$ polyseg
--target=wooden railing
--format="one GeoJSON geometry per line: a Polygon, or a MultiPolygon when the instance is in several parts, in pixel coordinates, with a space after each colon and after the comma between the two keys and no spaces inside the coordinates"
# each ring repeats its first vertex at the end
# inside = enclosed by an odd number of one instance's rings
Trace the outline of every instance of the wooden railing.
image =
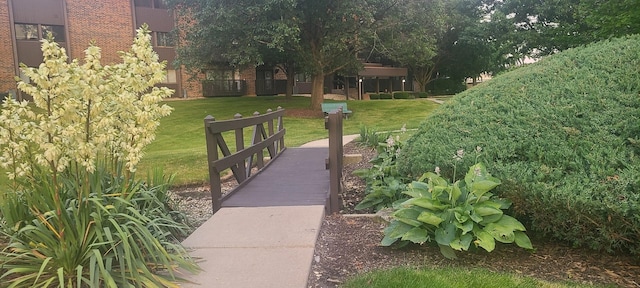
{"type": "Polygon", "coordinates": [[[222,201],[229,197],[245,184],[252,175],[252,167],[257,167],[259,171],[265,168],[264,156],[265,149],[270,160],[275,160],[285,149],[284,140],[285,130],[283,124],[284,109],[278,107],[277,111],[268,110],[266,114],[254,113],[252,117],[244,118],[239,114],[235,114],[235,119],[229,120],[216,121],[214,117],[209,115],[204,120],[209,170],[210,186],[212,198],[213,214],[221,208],[222,201]],[[223,195],[221,184],[221,174],[225,169],[230,169],[239,185],[235,188],[223,195]],[[228,131],[234,131],[236,151],[232,154],[222,134],[228,131]],[[252,139],[249,147],[245,147],[244,136],[244,128],[253,127],[252,139]],[[220,151],[223,158],[218,157],[220,151]]]}
{"type": "Polygon", "coordinates": [[[326,212],[329,214],[340,212],[341,205],[340,196],[342,192],[343,150],[343,114],[341,109],[329,112],[325,119],[325,128],[328,129],[329,139],[329,157],[327,167],[330,173],[330,189],[326,204],[326,212]]]}

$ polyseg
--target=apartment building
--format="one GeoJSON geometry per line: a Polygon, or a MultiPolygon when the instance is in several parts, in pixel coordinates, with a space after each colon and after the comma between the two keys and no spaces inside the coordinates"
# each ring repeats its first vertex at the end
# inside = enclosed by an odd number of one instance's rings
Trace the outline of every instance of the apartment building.
{"type": "MultiPolygon", "coordinates": [[[[165,5],[163,0],[118,0],[100,1],[78,0],[0,0],[0,40],[4,43],[0,47],[0,93],[16,92],[15,75],[20,75],[19,62],[31,67],[36,67],[42,62],[42,54],[40,50],[40,40],[51,32],[59,44],[66,49],[70,59],[84,58],[84,51],[91,42],[102,49],[103,64],[110,64],[120,62],[118,51],[129,50],[137,28],[146,23],[152,32],[152,40],[154,48],[162,61],[167,61],[167,78],[158,86],[165,86],[175,90],[174,97],[202,97],[202,89],[198,81],[189,81],[189,77],[183,70],[174,68],[172,64],[176,56],[175,43],[171,33],[174,28],[174,15],[165,5]]],[[[29,97],[18,93],[18,97],[29,97]]]]}

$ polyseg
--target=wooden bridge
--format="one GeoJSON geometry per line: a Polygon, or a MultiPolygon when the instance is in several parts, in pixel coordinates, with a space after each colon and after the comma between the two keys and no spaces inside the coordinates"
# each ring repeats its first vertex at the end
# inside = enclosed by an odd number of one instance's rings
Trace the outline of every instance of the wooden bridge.
{"type": "Polygon", "coordinates": [[[266,114],[255,113],[252,117],[245,118],[238,114],[231,120],[216,121],[214,117],[208,115],[204,121],[206,135],[212,203],[214,213],[222,207],[258,207],[308,205],[326,205],[328,213],[338,212],[340,202],[338,198],[341,187],[340,181],[342,177],[342,110],[337,110],[329,114],[325,121],[325,127],[329,132],[329,150],[325,147],[307,148],[286,148],[284,144],[285,129],[283,121],[284,109],[279,108],[275,111],[268,110],[266,114]],[[220,176],[226,169],[230,170],[239,185],[227,194],[222,193],[220,176]],[[232,153],[223,134],[232,132],[236,150],[232,153]],[[250,145],[245,145],[245,129],[252,129],[250,145]]]}
{"type": "Polygon", "coordinates": [[[197,275],[185,275],[190,282],[180,287],[226,287],[305,288],[314,256],[315,245],[324,215],[338,211],[340,207],[339,195],[342,172],[342,112],[338,111],[330,113],[325,122],[330,134],[328,146],[301,148],[284,148],[284,137],[286,132],[282,119],[285,110],[279,109],[262,115],[256,114],[246,119],[237,114],[234,120],[216,121],[211,115],[204,119],[206,135],[214,215],[181,243],[191,251],[190,256],[198,258],[203,271],[197,275]],[[220,174],[228,168],[240,185],[226,195],[221,192],[220,174]],[[231,152],[223,136],[224,132],[227,138],[235,138],[236,152],[231,152]],[[245,128],[252,129],[250,145],[244,145],[245,128]]]}

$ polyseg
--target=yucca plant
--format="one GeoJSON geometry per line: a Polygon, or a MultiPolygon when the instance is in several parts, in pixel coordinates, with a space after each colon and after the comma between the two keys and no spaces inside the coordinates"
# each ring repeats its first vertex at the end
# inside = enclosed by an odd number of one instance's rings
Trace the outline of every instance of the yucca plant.
{"type": "Polygon", "coordinates": [[[160,118],[170,113],[170,107],[157,104],[172,93],[169,89],[152,87],[164,78],[164,67],[151,47],[149,31],[144,27],[139,30],[131,51],[122,53],[123,63],[110,66],[101,66],[99,48],[92,46],[87,49],[84,65],[75,60],[69,63],[65,51],[50,39],[42,42],[44,61],[38,68],[23,67],[23,73],[31,79],[30,83],[19,81],[18,88],[34,97],[35,110],[25,102],[19,103],[10,98],[5,100],[0,115],[0,163],[13,181],[12,190],[0,192],[1,218],[4,232],[9,238],[9,244],[0,251],[0,283],[9,287],[177,287],[178,270],[195,272],[199,269],[176,239],[188,233],[189,227],[183,222],[184,216],[171,210],[167,201],[167,179],[159,171],[146,182],[136,180],[135,172],[144,147],[153,140],[160,118]],[[131,75],[132,70],[140,75],[131,75]]]}
{"type": "Polygon", "coordinates": [[[177,266],[192,272],[198,268],[188,257],[186,251],[179,245],[171,231],[176,231],[181,235],[188,232],[189,227],[183,223],[175,222],[161,205],[151,210],[150,205],[158,202],[153,190],[159,186],[148,187],[145,183],[131,181],[127,183],[122,181],[123,177],[115,177],[102,168],[90,177],[96,182],[90,184],[92,192],[86,197],[78,199],[74,192],[82,190],[69,180],[59,200],[65,207],[58,216],[54,210],[56,199],[51,198],[53,185],[46,176],[42,182],[32,185],[33,193],[25,193],[28,197],[17,202],[23,203],[23,207],[2,207],[3,211],[29,209],[34,217],[30,222],[15,223],[13,227],[19,227],[12,236],[12,241],[0,256],[0,260],[6,272],[0,279],[11,283],[10,287],[54,286],[65,287],[122,287],[131,285],[153,287],[176,286],[170,282],[179,278],[173,272],[177,266]]]}

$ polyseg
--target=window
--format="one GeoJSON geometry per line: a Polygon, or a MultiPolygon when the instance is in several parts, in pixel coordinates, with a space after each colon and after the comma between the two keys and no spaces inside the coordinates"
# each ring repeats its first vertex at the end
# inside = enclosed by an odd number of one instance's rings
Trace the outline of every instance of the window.
{"type": "Polygon", "coordinates": [[[159,9],[167,9],[169,8],[166,2],[166,0],[155,0],[153,1],[154,5],[154,8],[159,9]]]}
{"type": "Polygon", "coordinates": [[[65,39],[64,26],[54,25],[43,25],[41,26],[42,30],[42,38],[46,38],[49,32],[51,33],[54,38],[56,42],[65,42],[65,39]]]}
{"type": "Polygon", "coordinates": [[[147,7],[151,8],[152,6],[152,0],[135,0],[134,3],[135,6],[138,7],[147,7]]]}
{"type": "Polygon", "coordinates": [[[221,69],[219,70],[206,70],[205,75],[207,80],[234,80],[234,74],[235,74],[233,70],[225,70],[221,69]]]}
{"type": "Polygon", "coordinates": [[[15,24],[15,28],[16,38],[18,40],[39,40],[38,26],[39,25],[31,24],[15,24]]]}
{"type": "Polygon", "coordinates": [[[173,47],[174,43],[173,38],[171,34],[167,32],[156,32],[156,45],[162,47],[173,47]]]}
{"type": "Polygon", "coordinates": [[[177,83],[177,74],[176,70],[167,70],[166,76],[164,80],[161,82],[164,84],[173,84],[177,83]]]}
{"type": "Polygon", "coordinates": [[[51,33],[54,38],[55,42],[65,42],[65,31],[64,26],[56,25],[50,25],[28,24],[15,24],[15,31],[17,40],[38,40],[46,38],[49,32],[51,33]]]}
{"type": "Polygon", "coordinates": [[[310,75],[304,74],[296,74],[295,78],[297,82],[311,82],[311,78],[310,75]]]}
{"type": "Polygon", "coordinates": [[[135,7],[143,7],[161,9],[167,9],[169,8],[166,2],[168,1],[164,0],[135,0],[134,3],[135,7]]]}

